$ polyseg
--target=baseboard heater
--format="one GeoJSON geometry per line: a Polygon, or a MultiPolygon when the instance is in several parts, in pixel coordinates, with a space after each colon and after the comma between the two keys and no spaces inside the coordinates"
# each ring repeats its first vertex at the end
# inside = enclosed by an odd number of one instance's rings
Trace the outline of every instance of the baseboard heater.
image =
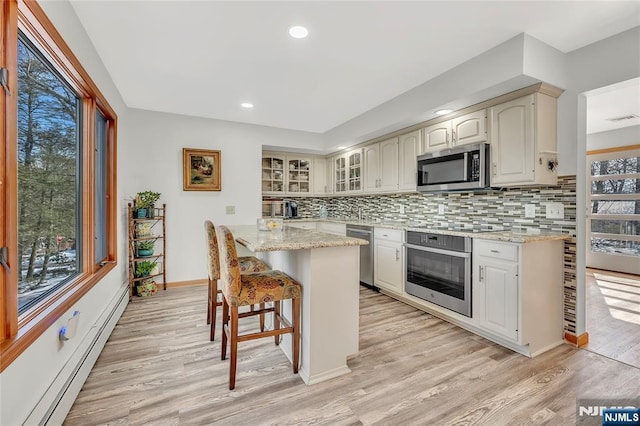
{"type": "Polygon", "coordinates": [[[103,314],[85,337],[85,342],[81,343],[25,421],[25,424],[54,425],[62,424],[88,376],[91,370],[122,313],[128,304],[129,292],[128,285],[122,287],[112,300],[111,309],[107,308],[103,314]]]}

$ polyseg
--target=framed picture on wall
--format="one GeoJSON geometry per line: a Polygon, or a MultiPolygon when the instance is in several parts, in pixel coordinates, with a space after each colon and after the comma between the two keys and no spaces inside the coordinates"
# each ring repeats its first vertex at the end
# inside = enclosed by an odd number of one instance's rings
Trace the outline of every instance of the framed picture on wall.
{"type": "Polygon", "coordinates": [[[210,150],[183,148],[183,190],[188,191],[221,191],[221,152],[218,150],[210,150]]]}

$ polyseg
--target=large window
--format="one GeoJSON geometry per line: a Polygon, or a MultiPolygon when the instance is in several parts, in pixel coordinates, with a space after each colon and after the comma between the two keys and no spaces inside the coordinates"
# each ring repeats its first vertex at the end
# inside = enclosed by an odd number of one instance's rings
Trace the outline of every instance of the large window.
{"type": "Polygon", "coordinates": [[[588,266],[598,268],[615,270],[632,273],[640,272],[640,147],[629,149],[618,149],[591,153],[587,156],[589,177],[589,198],[588,229],[590,248],[587,257],[588,266]]]}
{"type": "Polygon", "coordinates": [[[18,289],[18,313],[22,314],[76,275],[79,269],[78,245],[83,241],[78,207],[82,202],[79,181],[81,167],[80,140],[79,134],[81,119],[79,97],[21,33],[18,40],[18,145],[17,156],[18,178],[18,254],[19,258],[18,289]]]}
{"type": "Polygon", "coordinates": [[[0,268],[0,372],[8,365],[114,267],[116,258],[116,114],[35,1],[5,0],[0,3],[0,31],[0,67],[7,69],[8,80],[6,90],[0,90],[0,233],[0,247],[6,247],[7,265],[0,268]]]}

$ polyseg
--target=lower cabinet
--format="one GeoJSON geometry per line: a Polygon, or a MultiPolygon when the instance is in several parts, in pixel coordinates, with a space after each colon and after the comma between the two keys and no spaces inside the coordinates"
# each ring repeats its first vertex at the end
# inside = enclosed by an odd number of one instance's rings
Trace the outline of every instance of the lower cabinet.
{"type": "Polygon", "coordinates": [[[403,244],[404,232],[400,230],[381,228],[374,228],[374,284],[381,289],[390,291],[401,295],[403,290],[404,264],[404,259],[403,244]]]}
{"type": "Polygon", "coordinates": [[[522,243],[511,243],[488,240],[473,239],[472,308],[472,320],[474,326],[491,338],[496,337],[497,341],[530,356],[535,356],[563,342],[563,240],[551,240],[522,243]]]}
{"type": "Polygon", "coordinates": [[[478,281],[473,293],[473,318],[477,321],[477,325],[483,328],[509,339],[518,341],[518,262],[510,262],[496,258],[479,255],[477,261],[478,281]]]}

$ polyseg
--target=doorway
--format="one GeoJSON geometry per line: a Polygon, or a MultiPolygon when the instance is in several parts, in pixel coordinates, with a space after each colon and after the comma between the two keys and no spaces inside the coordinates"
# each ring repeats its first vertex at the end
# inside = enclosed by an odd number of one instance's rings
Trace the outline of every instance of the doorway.
{"type": "Polygon", "coordinates": [[[594,90],[587,95],[586,177],[585,187],[586,234],[585,325],[589,335],[587,350],[640,368],[640,144],[640,90],[640,78],[594,90]]]}

